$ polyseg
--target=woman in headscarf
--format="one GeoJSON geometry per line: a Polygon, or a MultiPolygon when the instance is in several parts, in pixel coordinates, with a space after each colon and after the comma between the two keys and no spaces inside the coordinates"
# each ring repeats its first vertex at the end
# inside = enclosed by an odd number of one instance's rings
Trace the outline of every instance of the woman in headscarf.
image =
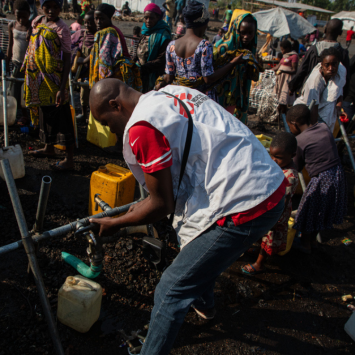
{"type": "MultiPolygon", "coordinates": [[[[89,87],[91,88],[99,81],[105,78],[115,78],[119,79],[131,87],[138,91],[142,92],[142,84],[139,67],[131,60],[127,47],[125,39],[121,31],[112,24],[112,17],[115,12],[115,7],[105,3],[101,3],[94,12],[94,18],[97,29],[94,40],[94,44],[91,50],[90,55],[87,59],[83,60],[78,59],[77,63],[81,64],[89,61],[89,87]]],[[[103,126],[93,118],[91,111],[90,113],[87,138],[91,142],[103,148],[107,148],[116,145],[117,151],[122,142],[118,142],[115,135],[110,132],[109,128],[103,126]]]]}
{"type": "Polygon", "coordinates": [[[54,144],[66,146],[66,158],[51,167],[56,170],[68,170],[73,169],[74,131],[69,103],[68,80],[71,57],[71,41],[69,28],[59,17],[62,6],[62,0],[41,0],[41,4],[44,14],[35,18],[32,23],[32,31],[24,62],[21,70],[25,72],[25,81],[24,86],[26,107],[30,107],[32,123],[38,125],[40,107],[42,112],[40,121],[40,139],[45,144],[45,148],[29,152],[34,157],[55,157],[54,144]]]}
{"type": "Polygon", "coordinates": [[[163,14],[158,5],[151,3],[146,6],[144,10],[144,23],[142,27],[142,36],[138,44],[137,51],[137,57],[133,59],[141,65],[141,73],[143,84],[143,94],[153,89],[157,78],[164,74],[165,64],[165,55],[167,46],[171,40],[171,32],[167,23],[162,20],[163,14]]]}
{"type": "Polygon", "coordinates": [[[187,30],[185,36],[175,41],[170,42],[167,48],[166,55],[166,74],[164,78],[159,78],[156,88],[158,90],[168,84],[174,83],[176,85],[180,85],[195,88],[206,94],[212,99],[217,101],[216,93],[212,86],[213,83],[224,76],[233,69],[236,65],[242,61],[241,55],[233,59],[227,64],[215,72],[213,65],[213,47],[208,40],[203,38],[209,21],[209,12],[202,3],[194,0],[190,0],[184,9],[183,14],[185,21],[187,30]],[[212,87],[210,91],[207,87],[212,87]]]}
{"type": "Polygon", "coordinates": [[[91,89],[95,83],[104,78],[117,78],[138,91],[142,91],[142,86],[139,69],[131,59],[127,47],[125,39],[121,31],[112,24],[112,17],[115,12],[115,6],[104,3],[99,5],[95,11],[94,17],[97,30],[94,41],[94,46],[90,53],[90,70],[89,85],[91,89]]]}
{"type": "Polygon", "coordinates": [[[222,65],[229,60],[228,56],[233,53],[243,53],[243,58],[247,61],[237,65],[235,69],[231,73],[221,84],[216,87],[218,98],[218,102],[245,124],[247,123],[247,113],[249,105],[249,96],[251,85],[251,81],[257,81],[259,78],[259,72],[263,70],[255,58],[257,43],[257,21],[249,12],[238,16],[228,31],[220,41],[216,43],[213,54],[215,65],[215,69],[222,65]]]}

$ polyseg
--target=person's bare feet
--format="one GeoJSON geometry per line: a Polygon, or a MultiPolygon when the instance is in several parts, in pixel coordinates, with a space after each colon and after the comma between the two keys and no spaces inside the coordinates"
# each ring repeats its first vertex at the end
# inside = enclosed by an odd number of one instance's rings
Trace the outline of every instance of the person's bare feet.
{"type": "Polygon", "coordinates": [[[265,271],[264,267],[263,267],[257,263],[253,263],[255,264],[249,264],[245,265],[241,268],[243,273],[250,275],[258,274],[263,272],[265,271]]]}
{"type": "Polygon", "coordinates": [[[45,147],[45,148],[40,149],[31,151],[28,152],[29,155],[33,155],[32,156],[41,158],[42,157],[56,157],[56,154],[54,150],[54,147],[51,148],[53,149],[49,149],[45,147]]]}
{"type": "Polygon", "coordinates": [[[210,320],[214,318],[216,313],[216,309],[214,307],[209,309],[203,310],[199,310],[196,308],[192,306],[192,307],[197,314],[202,318],[208,320],[210,320]]]}

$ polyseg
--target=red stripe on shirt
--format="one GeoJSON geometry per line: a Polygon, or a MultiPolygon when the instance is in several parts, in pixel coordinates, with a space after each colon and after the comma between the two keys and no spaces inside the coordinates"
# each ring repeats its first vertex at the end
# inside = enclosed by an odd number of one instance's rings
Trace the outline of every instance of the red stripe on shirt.
{"type": "Polygon", "coordinates": [[[168,140],[162,133],[147,122],[141,121],[133,125],[129,130],[129,143],[139,165],[140,165],[144,173],[152,173],[172,166],[172,154],[168,140]]]}

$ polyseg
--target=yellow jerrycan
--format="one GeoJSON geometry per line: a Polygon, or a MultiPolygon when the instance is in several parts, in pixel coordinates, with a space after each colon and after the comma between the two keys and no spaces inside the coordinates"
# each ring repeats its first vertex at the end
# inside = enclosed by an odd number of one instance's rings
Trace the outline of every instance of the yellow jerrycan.
{"type": "Polygon", "coordinates": [[[93,144],[102,148],[105,148],[116,145],[117,138],[116,135],[111,132],[109,127],[103,126],[97,121],[94,118],[91,112],[90,113],[87,134],[87,141],[88,141],[93,144]]]}
{"type": "Polygon", "coordinates": [[[107,203],[112,208],[128,204],[134,201],[135,179],[130,170],[113,164],[109,164],[100,167],[97,171],[93,172],[91,176],[89,199],[89,215],[93,215],[102,212],[101,208],[97,211],[95,211],[95,203],[94,199],[96,194],[100,194],[100,198],[107,203]]]}

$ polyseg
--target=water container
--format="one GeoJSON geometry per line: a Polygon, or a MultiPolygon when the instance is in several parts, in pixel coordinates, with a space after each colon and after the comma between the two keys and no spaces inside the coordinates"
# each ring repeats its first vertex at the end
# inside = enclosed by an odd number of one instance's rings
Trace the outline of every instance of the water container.
{"type": "Polygon", "coordinates": [[[79,332],[84,333],[88,331],[91,327],[99,318],[102,298],[102,287],[97,283],[80,275],[75,276],[69,276],[58,292],[58,305],[57,316],[59,321],[79,332]]]}
{"type": "MultiPolygon", "coordinates": [[[[12,96],[7,96],[7,122],[8,126],[10,126],[14,124],[16,120],[17,104],[17,103],[16,99],[12,96]]],[[[4,96],[0,95],[0,125],[4,125],[3,114],[3,97],[4,96]]]]}
{"type": "Polygon", "coordinates": [[[293,227],[295,223],[294,217],[293,219],[291,216],[288,222],[288,227],[287,240],[286,249],[283,251],[278,253],[278,255],[282,256],[286,254],[291,250],[292,246],[296,233],[296,231],[293,227]]]}
{"type": "Polygon", "coordinates": [[[95,202],[94,200],[95,194],[100,194],[100,198],[107,203],[113,208],[114,207],[125,205],[134,201],[135,181],[133,174],[129,170],[113,164],[108,164],[104,166],[101,166],[98,170],[92,173],[90,184],[89,201],[89,215],[93,215],[102,212],[101,208],[99,207],[98,211],[95,211],[95,202]]]}
{"type": "Polygon", "coordinates": [[[353,312],[351,316],[347,322],[344,327],[344,329],[348,335],[352,338],[353,341],[355,341],[355,312],[353,312]]]}
{"type": "Polygon", "coordinates": [[[265,148],[270,148],[271,142],[272,142],[272,138],[268,136],[266,136],[262,134],[258,135],[256,135],[256,137],[262,144],[265,148]]]}
{"type": "Polygon", "coordinates": [[[109,127],[103,126],[97,121],[93,117],[91,111],[90,114],[87,133],[87,140],[93,144],[94,144],[102,148],[105,148],[116,145],[117,138],[115,134],[111,133],[109,127]]]}
{"type": "MultiPolygon", "coordinates": [[[[0,148],[0,160],[3,159],[8,159],[9,161],[12,172],[14,179],[18,179],[21,178],[25,176],[25,166],[24,159],[21,147],[17,144],[18,145],[0,148]]],[[[2,169],[0,164],[0,176],[4,181],[4,177],[2,169]]]]}

